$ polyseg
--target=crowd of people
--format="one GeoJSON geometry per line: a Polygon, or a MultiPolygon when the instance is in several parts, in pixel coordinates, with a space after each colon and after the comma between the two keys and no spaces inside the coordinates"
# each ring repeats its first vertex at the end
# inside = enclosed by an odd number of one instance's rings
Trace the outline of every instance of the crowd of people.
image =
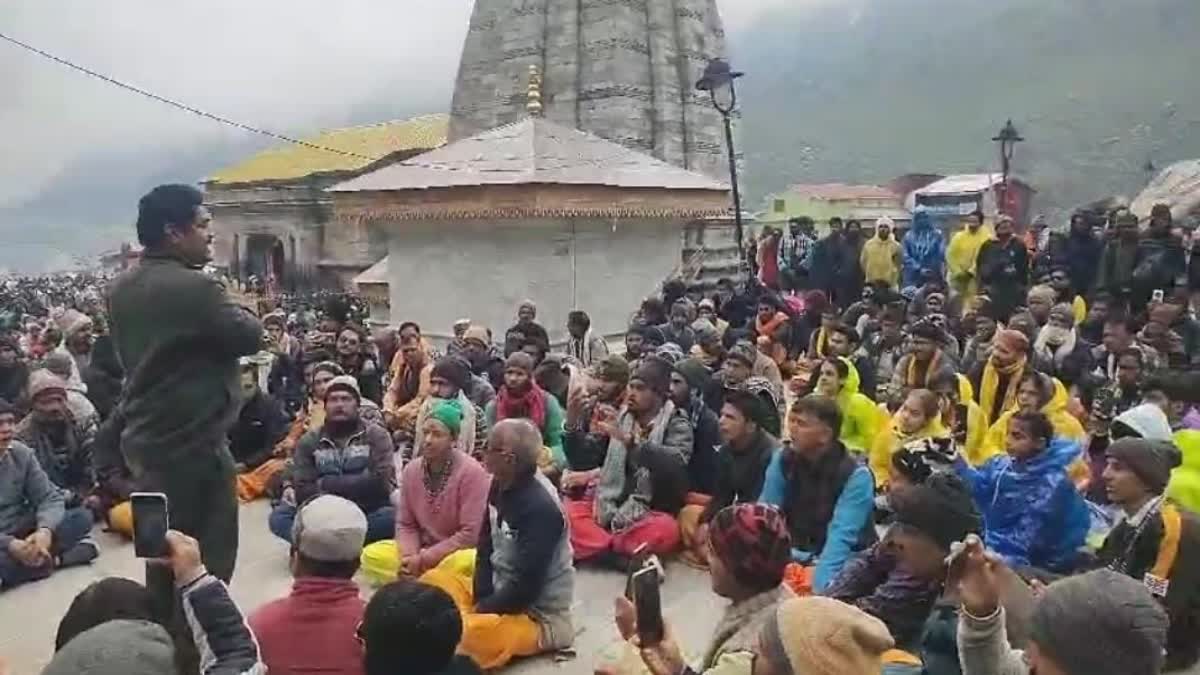
{"type": "Polygon", "coordinates": [[[595,331],[585,310],[568,314],[563,345],[554,345],[533,301],[522,302],[504,333],[463,318],[439,347],[415,322],[367,328],[361,304],[349,296],[257,297],[207,275],[210,218],[199,191],[163,185],[141,199],[137,232],[146,252],[137,266],[111,281],[79,276],[7,283],[0,349],[0,585],[5,590],[96,559],[93,525],[130,535],[133,491],[164,492],[170,502],[170,558],[148,567],[146,584],[106,578],[81,593],[63,620],[48,673],[75,673],[86,663],[123,673],[202,672],[471,673],[502,668],[516,658],[570,650],[576,635],[575,570],[582,566],[629,574],[651,567],[662,579],[673,561],[707,571],[726,608],[700,661],[688,662],[668,615],[661,641],[645,641],[630,598],[614,599],[614,645],[594,657],[597,672],[729,675],[800,673],[1149,675],[1193,666],[1200,653],[1200,369],[1200,323],[1193,317],[1191,264],[1200,265],[1165,208],[1156,207],[1144,233],[1132,213],[1077,214],[1066,233],[1017,232],[1011,219],[970,214],[948,239],[923,209],[899,242],[885,218],[868,240],[857,223],[834,220],[820,239],[810,218],[760,238],[754,274],[707,287],[671,279],[635,310],[620,348],[595,331]],[[244,617],[225,591],[237,561],[239,501],[271,500],[266,530],[290,544],[293,591],[244,617]],[[356,578],[378,589],[364,604],[356,578]]]}

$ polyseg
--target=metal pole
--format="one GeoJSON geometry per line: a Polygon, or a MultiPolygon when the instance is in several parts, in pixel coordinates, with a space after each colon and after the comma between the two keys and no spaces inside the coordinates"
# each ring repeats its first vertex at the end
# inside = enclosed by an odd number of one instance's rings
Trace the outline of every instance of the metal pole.
{"type": "Polygon", "coordinates": [[[723,116],[728,156],[731,184],[735,214],[735,236],[739,259],[739,270],[745,263],[742,214],[733,136],[730,113],[723,112],[723,116]]]}

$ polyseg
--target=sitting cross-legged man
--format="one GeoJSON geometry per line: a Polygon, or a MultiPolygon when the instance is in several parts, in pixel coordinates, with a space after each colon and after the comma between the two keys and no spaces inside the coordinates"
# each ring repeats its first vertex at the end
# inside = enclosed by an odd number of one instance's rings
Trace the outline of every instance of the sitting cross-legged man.
{"type": "Polygon", "coordinates": [[[538,457],[542,447],[541,432],[527,419],[507,419],[496,423],[491,432],[483,463],[493,477],[478,543],[473,573],[447,561],[425,573],[420,580],[448,592],[463,615],[463,633],[458,652],[471,657],[484,670],[499,668],[515,658],[568,648],[575,638],[570,608],[574,599],[574,572],[566,519],[555,488],[538,469],[538,457]]]}
{"type": "Polygon", "coordinates": [[[767,470],[759,501],[781,508],[787,518],[792,537],[793,559],[797,564],[789,569],[788,583],[797,594],[820,593],[834,579],[851,556],[873,544],[877,539],[872,518],[874,502],[874,482],[870,470],[851,454],[838,437],[841,426],[841,415],[835,400],[810,394],[792,405],[787,423],[791,444],[774,456],[767,470]]]}
{"type": "Polygon", "coordinates": [[[461,449],[458,442],[465,423],[463,407],[474,405],[461,399],[429,399],[432,403],[417,430],[421,455],[404,467],[400,482],[400,499],[397,508],[395,539],[376,542],[363,550],[362,565],[365,575],[371,583],[382,586],[400,576],[418,577],[453,553],[476,546],[482,519],[485,513],[491,478],[480,464],[461,449]]]}
{"type": "Polygon", "coordinates": [[[269,524],[272,533],[290,543],[297,507],[319,494],[332,494],[354,502],[366,514],[368,521],[367,543],[371,543],[394,536],[395,510],[389,499],[395,486],[392,439],[381,426],[365,422],[360,415],[361,398],[356,380],[350,376],[339,376],[330,381],[325,390],[325,423],[304,436],[297,445],[294,456],[293,486],[285,491],[283,501],[270,513],[269,524]]]}
{"type": "Polygon", "coordinates": [[[96,558],[98,553],[94,544],[85,540],[91,529],[92,517],[84,507],[65,509],[63,492],[50,481],[31,449],[14,438],[16,412],[10,404],[0,400],[0,590],[48,577],[58,568],[87,563],[96,558]]]}
{"type": "Polygon", "coordinates": [[[667,554],[679,545],[679,529],[674,517],[682,507],[688,485],[687,466],[693,447],[693,432],[686,414],[674,406],[669,397],[671,367],[658,357],[645,358],[630,380],[627,406],[617,417],[610,417],[598,425],[611,440],[600,474],[594,499],[571,500],[566,504],[571,523],[571,540],[576,560],[603,558],[620,567],[640,548],[651,554],[667,554]]]}

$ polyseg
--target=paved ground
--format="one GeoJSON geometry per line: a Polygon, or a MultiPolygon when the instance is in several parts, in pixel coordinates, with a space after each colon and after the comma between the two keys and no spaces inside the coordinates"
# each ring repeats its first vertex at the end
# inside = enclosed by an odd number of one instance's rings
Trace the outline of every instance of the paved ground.
{"type": "MultiPolygon", "coordinates": [[[[102,555],[92,566],[62,571],[48,580],[0,593],[0,656],[9,662],[13,675],[36,675],[50,658],[58,622],[75,595],[93,581],[109,576],[144,579],[142,564],[133,557],[132,546],[114,535],[97,533],[102,555]]],[[[525,675],[548,673],[567,675],[585,675],[593,672],[594,655],[617,638],[611,619],[612,599],[623,590],[624,579],[620,574],[584,569],[577,576],[575,613],[578,633],[575,660],[557,662],[551,658],[535,658],[516,664],[504,672],[525,675]]],[[[242,609],[249,612],[265,602],[287,593],[291,581],[287,568],[287,545],[270,535],[265,525],[269,506],[261,501],[241,508],[241,545],[237,570],[231,591],[242,609]]],[[[709,589],[708,576],[675,563],[668,568],[668,581],[663,593],[664,613],[693,656],[700,654],[721,611],[722,603],[709,589]]]]}

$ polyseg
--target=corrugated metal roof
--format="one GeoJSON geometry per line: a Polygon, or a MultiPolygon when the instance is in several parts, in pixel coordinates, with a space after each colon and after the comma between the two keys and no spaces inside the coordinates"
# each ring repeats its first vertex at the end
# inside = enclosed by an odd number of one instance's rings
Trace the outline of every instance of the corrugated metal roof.
{"type": "Polygon", "coordinates": [[[990,189],[1002,181],[1002,174],[968,174],[952,175],[930,184],[916,191],[917,195],[940,195],[975,194],[990,189]]]}
{"type": "Polygon", "coordinates": [[[810,198],[834,201],[839,200],[862,199],[898,199],[902,197],[887,187],[876,185],[833,183],[825,183],[823,184],[795,184],[787,189],[787,193],[810,198]]]}
{"type": "Polygon", "coordinates": [[[328,189],[335,192],[390,191],[492,185],[547,184],[598,185],[627,188],[687,189],[725,191],[728,186],[705,175],[683,169],[591,134],[559,125],[542,118],[533,117],[494,129],[340,183],[328,189]]]}
{"type": "Polygon", "coordinates": [[[328,130],[302,140],[320,146],[354,154],[345,155],[316,148],[288,143],[265,150],[233,166],[218,171],[207,180],[214,183],[227,184],[269,181],[292,180],[316,174],[354,171],[370,166],[373,162],[398,152],[427,150],[439,147],[446,142],[449,120],[447,114],[433,114],[407,119],[355,127],[328,130]]]}

